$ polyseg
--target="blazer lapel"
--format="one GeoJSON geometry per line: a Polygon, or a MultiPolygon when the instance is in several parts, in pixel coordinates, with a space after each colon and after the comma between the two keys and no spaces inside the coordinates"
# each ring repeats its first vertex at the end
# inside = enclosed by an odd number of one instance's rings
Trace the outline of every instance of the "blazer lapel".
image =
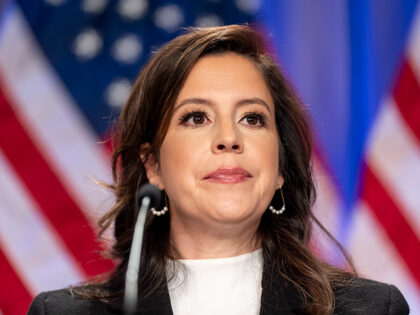
{"type": "Polygon", "coordinates": [[[138,307],[139,310],[136,314],[143,315],[173,315],[168,289],[166,286],[165,289],[153,295],[146,299],[141,300],[138,307]]]}
{"type": "Polygon", "coordinates": [[[265,264],[262,280],[262,291],[261,302],[260,315],[289,314],[302,314],[302,299],[301,295],[295,287],[287,280],[278,274],[272,265],[265,264]]]}
{"type": "MultiPolygon", "coordinates": [[[[137,307],[136,315],[173,315],[170,300],[169,293],[167,287],[166,287],[160,291],[155,293],[150,297],[139,300],[137,307]]],[[[107,312],[101,312],[101,314],[116,314],[121,315],[125,314],[123,307],[123,299],[121,298],[111,304],[107,304],[107,312]]]]}

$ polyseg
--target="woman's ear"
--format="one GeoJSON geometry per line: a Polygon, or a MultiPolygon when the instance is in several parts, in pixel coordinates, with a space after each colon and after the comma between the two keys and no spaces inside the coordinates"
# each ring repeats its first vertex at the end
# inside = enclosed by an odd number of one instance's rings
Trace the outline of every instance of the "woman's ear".
{"type": "Polygon", "coordinates": [[[277,179],[277,183],[276,188],[278,189],[282,188],[282,187],[284,183],[284,179],[282,175],[280,174],[279,174],[277,179]]]}
{"type": "Polygon", "coordinates": [[[150,143],[146,143],[141,145],[140,154],[140,158],[145,167],[146,171],[146,175],[149,182],[149,183],[159,187],[159,189],[163,190],[164,188],[163,182],[161,176],[160,177],[159,164],[156,156],[153,155],[150,151],[150,143]]]}

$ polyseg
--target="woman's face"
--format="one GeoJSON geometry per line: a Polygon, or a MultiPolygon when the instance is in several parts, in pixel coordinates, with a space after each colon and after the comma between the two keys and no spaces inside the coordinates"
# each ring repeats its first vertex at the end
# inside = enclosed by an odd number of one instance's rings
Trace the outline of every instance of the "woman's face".
{"type": "Polygon", "coordinates": [[[279,140],[276,128],[274,104],[270,93],[261,74],[251,61],[241,55],[230,54],[207,56],[200,59],[189,74],[176,102],[168,130],[160,149],[159,166],[149,161],[146,165],[149,181],[165,190],[169,199],[172,222],[207,223],[231,224],[245,222],[258,224],[263,213],[268,206],[276,189],[283,185],[283,179],[279,172],[279,140]]]}

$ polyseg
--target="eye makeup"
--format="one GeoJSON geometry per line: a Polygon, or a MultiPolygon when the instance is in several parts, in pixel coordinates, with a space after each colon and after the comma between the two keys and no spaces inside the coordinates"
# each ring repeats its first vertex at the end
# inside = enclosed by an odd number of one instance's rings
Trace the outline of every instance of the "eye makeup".
{"type": "MultiPolygon", "coordinates": [[[[191,106],[183,110],[183,112],[178,119],[180,125],[191,127],[198,127],[206,124],[211,122],[208,112],[200,106],[191,106]]],[[[253,110],[240,114],[241,117],[238,122],[239,123],[249,127],[257,128],[261,128],[266,126],[268,118],[267,114],[263,111],[257,110],[253,110]]],[[[239,112],[242,110],[238,110],[239,112]]]]}
{"type": "Polygon", "coordinates": [[[193,109],[189,109],[191,110],[187,110],[184,114],[183,113],[179,119],[180,124],[182,125],[189,126],[193,127],[205,124],[209,119],[207,113],[201,110],[193,109]]]}
{"type": "Polygon", "coordinates": [[[246,125],[248,125],[252,127],[264,127],[266,124],[266,120],[267,118],[265,114],[261,112],[253,111],[252,112],[248,112],[244,114],[240,121],[246,121],[246,125]]]}

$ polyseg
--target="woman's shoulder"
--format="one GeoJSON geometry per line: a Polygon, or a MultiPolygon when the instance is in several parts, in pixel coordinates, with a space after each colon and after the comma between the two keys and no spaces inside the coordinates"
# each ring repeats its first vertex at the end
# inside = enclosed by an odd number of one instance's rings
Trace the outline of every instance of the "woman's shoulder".
{"type": "Polygon", "coordinates": [[[97,300],[88,300],[80,298],[71,293],[71,289],[62,289],[60,290],[44,292],[38,295],[33,301],[29,309],[28,314],[29,315],[66,314],[117,314],[106,304],[97,300]]]}
{"type": "Polygon", "coordinates": [[[405,299],[399,290],[395,286],[375,281],[362,278],[353,278],[348,284],[337,286],[334,291],[336,302],[335,314],[364,314],[369,313],[370,315],[379,314],[409,314],[409,307],[405,299]]]}

